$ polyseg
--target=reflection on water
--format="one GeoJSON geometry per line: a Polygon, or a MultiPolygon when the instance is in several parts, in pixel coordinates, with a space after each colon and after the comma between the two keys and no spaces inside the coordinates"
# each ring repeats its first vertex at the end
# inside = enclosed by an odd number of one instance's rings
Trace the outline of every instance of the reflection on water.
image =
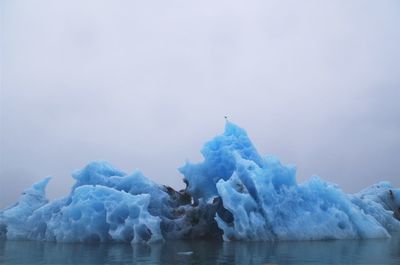
{"type": "Polygon", "coordinates": [[[400,236],[396,235],[392,239],[370,240],[349,240],[293,242],[231,242],[209,241],[171,241],[164,243],[149,245],[109,244],[67,244],[43,242],[15,241],[0,241],[0,264],[253,264],[258,265],[267,263],[280,264],[400,264],[400,236]]]}

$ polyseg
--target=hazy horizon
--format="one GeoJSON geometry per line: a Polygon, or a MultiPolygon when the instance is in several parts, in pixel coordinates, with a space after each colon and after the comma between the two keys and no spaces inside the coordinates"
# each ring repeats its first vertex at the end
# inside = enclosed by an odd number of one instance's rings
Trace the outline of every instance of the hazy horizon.
{"type": "Polygon", "coordinates": [[[22,191],[46,176],[54,176],[47,190],[51,199],[67,194],[73,182],[70,174],[93,160],[105,160],[129,174],[137,168],[157,183],[169,185],[178,189],[185,186],[177,169],[187,161],[201,161],[200,151],[203,143],[223,132],[225,114],[233,122],[246,129],[259,153],[276,155],[283,163],[297,165],[299,183],[315,174],[328,181],[336,183],[347,192],[354,192],[384,179],[400,187],[399,151],[400,147],[400,1],[220,1],[185,2],[181,1],[98,1],[1,0],[0,63],[1,75],[0,110],[0,209],[15,202],[22,191]]]}

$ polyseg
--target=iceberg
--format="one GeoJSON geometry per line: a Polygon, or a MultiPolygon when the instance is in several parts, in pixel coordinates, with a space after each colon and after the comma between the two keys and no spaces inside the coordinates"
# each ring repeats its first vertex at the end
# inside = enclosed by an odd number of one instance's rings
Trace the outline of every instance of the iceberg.
{"type": "Polygon", "coordinates": [[[155,183],[138,170],[128,174],[103,161],[92,162],[82,169],[72,174],[75,182],[67,196],[50,202],[46,197],[45,190],[50,178],[44,179],[23,192],[18,202],[0,212],[0,238],[6,240],[32,240],[66,242],[114,242],[149,243],[175,239],[222,239],[226,241],[239,240],[273,241],[278,240],[309,240],[387,238],[393,233],[400,230],[400,190],[393,187],[387,182],[377,183],[355,194],[346,194],[337,185],[327,182],[316,176],[311,177],[308,181],[299,184],[296,180],[296,167],[282,164],[276,157],[260,155],[252,143],[245,130],[227,120],[224,132],[205,144],[201,152],[205,160],[197,164],[188,162],[180,168],[186,188],[178,191],[170,187],[155,183]]]}

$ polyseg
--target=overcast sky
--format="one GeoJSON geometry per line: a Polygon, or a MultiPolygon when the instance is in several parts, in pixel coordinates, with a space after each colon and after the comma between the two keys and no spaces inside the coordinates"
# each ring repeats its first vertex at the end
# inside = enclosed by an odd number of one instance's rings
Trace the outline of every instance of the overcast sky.
{"type": "Polygon", "coordinates": [[[14,202],[25,188],[44,177],[53,176],[48,192],[51,199],[67,194],[72,183],[71,173],[93,160],[106,160],[129,174],[137,167],[156,182],[183,188],[182,177],[176,169],[187,161],[201,161],[200,150],[204,142],[223,131],[225,114],[232,121],[245,128],[261,154],[275,154],[285,163],[297,165],[299,183],[315,174],[331,182],[338,183],[346,192],[353,192],[381,180],[387,180],[400,187],[400,1],[348,1],[232,1],[203,0],[199,1],[154,1],[10,0],[1,0],[1,55],[0,208],[14,202]]]}

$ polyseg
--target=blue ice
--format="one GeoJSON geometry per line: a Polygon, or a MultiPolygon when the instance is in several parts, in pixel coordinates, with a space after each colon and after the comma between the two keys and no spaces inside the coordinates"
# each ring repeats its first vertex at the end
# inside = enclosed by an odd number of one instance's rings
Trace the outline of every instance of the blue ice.
{"type": "Polygon", "coordinates": [[[81,170],[72,174],[75,182],[68,196],[49,202],[44,192],[50,179],[46,178],[25,191],[17,203],[0,212],[0,238],[14,240],[22,239],[67,242],[113,242],[148,243],[172,239],[216,238],[226,240],[304,240],[370,238],[383,238],[400,229],[400,190],[393,187],[387,182],[377,183],[355,194],[346,194],[336,185],[325,181],[315,176],[303,183],[296,183],[296,167],[282,164],[275,156],[261,156],[253,145],[245,130],[227,121],[224,133],[207,142],[201,151],[205,161],[198,163],[187,163],[179,169],[187,186],[184,190],[176,191],[170,187],[155,183],[139,171],[128,174],[103,161],[92,162],[81,170]]]}

